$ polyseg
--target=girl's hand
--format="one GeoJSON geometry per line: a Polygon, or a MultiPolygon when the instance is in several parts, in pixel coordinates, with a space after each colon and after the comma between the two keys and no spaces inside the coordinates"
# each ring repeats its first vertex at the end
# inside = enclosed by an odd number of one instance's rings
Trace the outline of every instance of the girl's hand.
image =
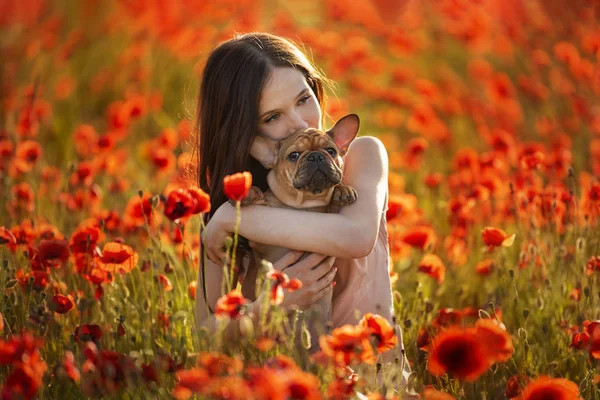
{"type": "Polygon", "coordinates": [[[226,201],[224,204],[220,206],[211,218],[202,233],[201,242],[205,249],[209,260],[218,265],[223,265],[227,256],[225,249],[225,241],[228,236],[232,236],[235,228],[236,209],[226,201]]]}
{"type": "Polygon", "coordinates": [[[284,298],[281,307],[288,308],[294,305],[303,309],[308,307],[321,299],[330,293],[333,288],[332,283],[335,277],[337,270],[334,266],[335,258],[330,256],[314,253],[307,254],[307,253],[295,251],[290,251],[273,265],[276,270],[284,272],[291,279],[299,279],[302,283],[302,287],[294,292],[290,292],[284,289],[284,298]],[[302,259],[299,259],[305,254],[308,255],[302,259]]]}

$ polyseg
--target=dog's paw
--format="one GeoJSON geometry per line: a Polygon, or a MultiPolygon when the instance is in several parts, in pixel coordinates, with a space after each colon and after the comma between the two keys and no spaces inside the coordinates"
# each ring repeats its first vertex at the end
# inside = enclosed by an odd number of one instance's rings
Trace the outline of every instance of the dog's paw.
{"type": "Polygon", "coordinates": [[[266,203],[264,194],[261,189],[256,186],[252,186],[249,191],[247,196],[240,202],[242,207],[250,205],[265,205],[266,203]]]}
{"type": "Polygon", "coordinates": [[[331,205],[335,207],[343,207],[351,204],[355,202],[357,198],[357,193],[355,189],[350,186],[341,184],[336,186],[332,196],[331,205]]]}

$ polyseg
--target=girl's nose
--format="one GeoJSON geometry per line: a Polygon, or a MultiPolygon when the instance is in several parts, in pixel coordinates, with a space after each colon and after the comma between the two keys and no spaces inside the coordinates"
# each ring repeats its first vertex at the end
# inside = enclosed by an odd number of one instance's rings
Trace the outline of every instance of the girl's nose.
{"type": "Polygon", "coordinates": [[[291,120],[289,131],[291,133],[301,129],[305,129],[308,128],[308,124],[302,116],[298,114],[293,114],[291,120]]]}

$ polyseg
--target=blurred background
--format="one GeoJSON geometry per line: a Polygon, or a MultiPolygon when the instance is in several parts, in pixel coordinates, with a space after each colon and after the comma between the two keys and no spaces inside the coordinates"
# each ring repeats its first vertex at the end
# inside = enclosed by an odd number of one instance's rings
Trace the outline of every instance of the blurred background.
{"type": "MultiPolygon", "coordinates": [[[[598,66],[600,35],[597,24],[598,2],[582,0],[565,1],[503,0],[360,0],[350,3],[340,0],[313,1],[239,0],[224,2],[177,0],[133,1],[129,0],[83,1],[4,0],[0,5],[2,96],[1,137],[19,136],[50,140],[45,156],[50,163],[66,164],[81,156],[74,133],[83,123],[94,128],[96,136],[121,148],[159,136],[164,129],[175,129],[178,146],[189,138],[190,124],[182,121],[193,119],[198,83],[205,57],[216,44],[231,37],[235,32],[266,31],[283,35],[298,43],[337,86],[329,96],[328,111],[333,119],[349,111],[359,113],[364,123],[361,133],[381,136],[391,152],[401,149],[409,137],[422,136],[435,145],[428,163],[434,169],[446,168],[437,151],[454,151],[466,144],[473,146],[484,145],[487,133],[497,128],[524,138],[550,140],[565,132],[574,142],[579,154],[574,163],[581,168],[590,168],[590,134],[599,130],[597,97],[600,93],[598,66]]],[[[176,164],[159,165],[156,159],[147,166],[171,173],[176,164]]],[[[406,161],[397,156],[391,161],[403,167],[406,161]]],[[[184,149],[175,145],[173,154],[179,156],[184,149]]]]}

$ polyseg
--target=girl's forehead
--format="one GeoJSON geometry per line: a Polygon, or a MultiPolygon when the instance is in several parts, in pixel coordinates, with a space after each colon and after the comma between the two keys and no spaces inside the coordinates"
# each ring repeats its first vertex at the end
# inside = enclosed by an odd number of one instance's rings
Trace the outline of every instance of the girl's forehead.
{"type": "Polygon", "coordinates": [[[309,88],[303,73],[291,67],[275,67],[272,71],[262,90],[260,101],[260,109],[261,113],[280,107],[287,101],[293,101],[304,89],[309,88]]]}

